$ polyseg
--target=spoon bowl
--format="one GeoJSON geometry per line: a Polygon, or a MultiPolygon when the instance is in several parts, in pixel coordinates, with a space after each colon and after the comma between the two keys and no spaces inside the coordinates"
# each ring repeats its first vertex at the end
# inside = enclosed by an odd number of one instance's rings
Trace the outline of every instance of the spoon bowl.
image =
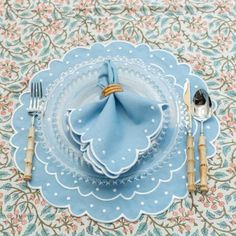
{"type": "Polygon", "coordinates": [[[211,99],[209,95],[206,90],[202,89],[198,89],[200,90],[197,90],[193,97],[193,109],[192,114],[194,118],[200,122],[201,122],[201,133],[203,133],[203,122],[204,122],[210,118],[212,117],[213,111],[211,99]]]}

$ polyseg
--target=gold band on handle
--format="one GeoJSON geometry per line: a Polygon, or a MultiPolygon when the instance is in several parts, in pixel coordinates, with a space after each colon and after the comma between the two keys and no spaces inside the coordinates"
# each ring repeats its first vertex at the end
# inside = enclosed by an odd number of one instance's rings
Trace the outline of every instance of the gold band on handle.
{"type": "Polygon", "coordinates": [[[104,97],[105,97],[113,93],[118,92],[123,92],[123,90],[122,85],[118,84],[112,84],[107,86],[103,89],[102,94],[104,97]]]}

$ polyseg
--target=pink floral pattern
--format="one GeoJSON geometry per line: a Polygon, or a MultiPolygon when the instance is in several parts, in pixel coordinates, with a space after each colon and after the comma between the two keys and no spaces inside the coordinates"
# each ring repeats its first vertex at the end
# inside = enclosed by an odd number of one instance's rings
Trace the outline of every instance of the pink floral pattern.
{"type": "Polygon", "coordinates": [[[122,1],[94,0],[57,0],[47,1],[17,0],[13,1],[3,0],[0,3],[0,139],[0,232],[4,235],[236,235],[236,209],[235,205],[236,195],[236,140],[235,136],[236,128],[236,62],[235,58],[236,44],[235,36],[236,32],[236,3],[232,0],[190,1],[178,0],[164,0],[158,1],[150,0],[136,1],[126,0],[122,1]],[[109,42],[116,39],[127,40],[135,44],[142,43],[147,43],[153,48],[161,48],[169,50],[177,56],[179,61],[185,62],[190,64],[194,73],[202,77],[209,86],[212,97],[218,101],[217,115],[220,119],[221,129],[220,137],[216,140],[217,152],[215,156],[209,160],[209,192],[204,196],[198,191],[183,200],[177,200],[163,213],[156,216],[142,215],[138,221],[131,223],[121,219],[111,224],[103,224],[95,221],[86,216],[80,217],[73,217],[68,210],[58,209],[45,202],[39,192],[28,188],[21,175],[16,169],[13,162],[9,140],[13,132],[10,121],[14,109],[17,105],[20,93],[25,90],[31,77],[40,70],[46,68],[50,60],[62,57],[65,52],[74,47],[89,45],[98,41],[109,42]]]}

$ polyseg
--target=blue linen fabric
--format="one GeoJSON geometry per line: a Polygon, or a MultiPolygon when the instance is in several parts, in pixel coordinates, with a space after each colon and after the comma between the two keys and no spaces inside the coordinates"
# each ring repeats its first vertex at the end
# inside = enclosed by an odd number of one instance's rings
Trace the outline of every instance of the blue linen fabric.
{"type": "MultiPolygon", "coordinates": [[[[72,109],[68,116],[68,121],[71,131],[78,136],[78,142],[84,144],[88,144],[86,147],[87,151],[87,155],[94,164],[97,162],[100,163],[100,169],[104,167],[111,176],[117,177],[122,173],[130,169],[137,161],[139,153],[146,150],[150,147],[152,137],[156,136],[162,127],[163,119],[163,111],[168,108],[168,104],[159,104],[158,101],[151,100],[143,96],[137,94],[131,91],[125,91],[113,93],[106,97],[101,97],[101,100],[81,107],[72,109]]],[[[116,67],[112,61],[106,61],[101,68],[101,73],[98,79],[98,86],[102,89],[111,84],[119,84],[116,67]]]]}

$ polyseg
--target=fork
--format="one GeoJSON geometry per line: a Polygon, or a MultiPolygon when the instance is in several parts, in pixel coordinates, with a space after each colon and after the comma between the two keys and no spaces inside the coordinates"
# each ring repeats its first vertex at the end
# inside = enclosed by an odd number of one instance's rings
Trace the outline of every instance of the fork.
{"type": "Polygon", "coordinates": [[[26,156],[24,160],[25,164],[25,167],[23,179],[27,181],[31,180],[32,176],[32,163],[34,154],[35,136],[35,120],[36,116],[40,113],[40,106],[43,94],[42,91],[42,82],[33,82],[31,83],[30,92],[30,103],[28,109],[28,114],[32,117],[31,122],[31,126],[29,129],[28,135],[26,152],[26,156]]]}

